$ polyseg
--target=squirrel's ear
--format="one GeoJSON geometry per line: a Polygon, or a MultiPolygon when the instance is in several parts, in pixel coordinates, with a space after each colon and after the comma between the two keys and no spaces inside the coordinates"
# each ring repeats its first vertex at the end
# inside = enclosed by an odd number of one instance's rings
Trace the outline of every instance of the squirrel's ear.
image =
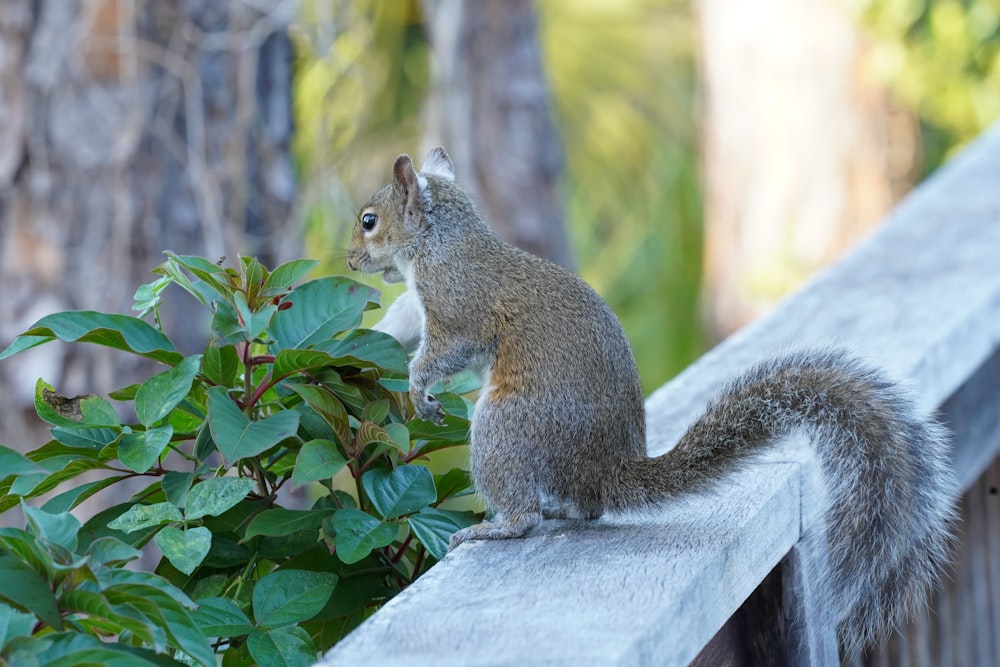
{"type": "Polygon", "coordinates": [[[455,178],[454,167],[452,162],[445,150],[441,147],[436,147],[430,151],[425,159],[421,170],[421,174],[427,176],[434,176],[449,181],[454,182],[455,178]]]}
{"type": "Polygon", "coordinates": [[[418,177],[411,160],[407,154],[402,154],[395,160],[393,171],[396,182],[401,186],[407,195],[414,193],[418,190],[418,177]]]}

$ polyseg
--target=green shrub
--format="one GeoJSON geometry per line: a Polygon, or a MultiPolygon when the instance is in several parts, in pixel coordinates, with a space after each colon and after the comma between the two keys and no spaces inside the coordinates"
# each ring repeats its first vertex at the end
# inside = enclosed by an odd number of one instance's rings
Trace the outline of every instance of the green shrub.
{"type": "Polygon", "coordinates": [[[294,286],[315,264],[309,260],[292,261],[268,272],[256,259],[241,258],[238,269],[226,268],[202,258],[168,253],[159,278],[136,292],[137,317],[88,311],[63,312],[44,317],[0,354],[0,359],[53,340],[102,345],[157,361],[167,369],[141,383],[110,393],[111,401],[131,403],[136,423],[123,424],[110,400],[95,394],[67,399],[42,379],[36,384],[36,413],[51,426],[51,441],[25,455],[0,446],[0,511],[22,506],[27,529],[0,528],[0,664],[214,665],[220,652],[223,664],[306,665],[445,554],[450,534],[478,519],[473,513],[448,509],[446,500],[469,493],[469,474],[460,468],[436,476],[421,463],[433,452],[467,443],[469,402],[444,390],[440,396],[449,413],[441,426],[415,418],[407,396],[407,355],[392,337],[359,327],[364,310],[377,306],[378,291],[343,277],[320,278],[294,286]],[[212,339],[202,354],[183,357],[161,330],[159,308],[165,287],[178,284],[211,311],[212,339]],[[69,511],[86,499],[121,481],[137,478],[152,480],[128,502],[105,509],[82,524],[69,511]],[[279,490],[289,484],[317,491],[309,510],[280,507],[279,490]],[[163,554],[154,574],[125,568],[151,539],[163,554]],[[80,474],[100,470],[97,480],[80,482],[80,474]],[[45,494],[49,498],[38,508],[25,501],[45,494]]]}

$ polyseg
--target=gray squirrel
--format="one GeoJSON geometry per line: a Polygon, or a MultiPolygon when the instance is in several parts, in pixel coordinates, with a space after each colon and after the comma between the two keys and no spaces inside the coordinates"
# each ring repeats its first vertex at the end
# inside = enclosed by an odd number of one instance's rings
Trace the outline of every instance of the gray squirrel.
{"type": "Polygon", "coordinates": [[[474,483],[495,514],[491,520],[459,531],[451,538],[450,549],[466,541],[522,537],[545,517],[596,519],[607,511],[646,507],[714,483],[755,453],[795,429],[809,433],[819,459],[827,497],[824,509],[832,599],[824,603],[837,620],[838,640],[845,658],[882,639],[918,607],[951,558],[954,486],[944,429],[930,418],[922,418],[904,392],[878,372],[839,351],[800,352],[757,365],[725,388],[671,451],[652,459],[646,455],[644,398],[630,343],[612,310],[587,284],[567,270],[511,246],[494,235],[481,218],[472,200],[455,182],[454,166],[442,147],[431,151],[419,173],[405,153],[395,161],[392,182],[378,190],[360,211],[347,258],[350,269],[382,274],[386,282],[406,281],[407,291],[392,304],[377,327],[416,353],[410,365],[410,398],[419,417],[441,421],[441,406],[427,390],[435,382],[468,367],[477,369],[484,378],[471,426],[471,464],[474,483]]]}

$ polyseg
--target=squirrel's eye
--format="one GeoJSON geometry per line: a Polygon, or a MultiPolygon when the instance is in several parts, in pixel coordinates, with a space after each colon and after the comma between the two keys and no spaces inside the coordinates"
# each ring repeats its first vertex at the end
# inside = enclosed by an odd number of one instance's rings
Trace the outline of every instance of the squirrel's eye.
{"type": "Polygon", "coordinates": [[[363,230],[367,232],[373,230],[377,222],[378,218],[376,214],[368,212],[364,214],[361,218],[361,222],[363,230]]]}

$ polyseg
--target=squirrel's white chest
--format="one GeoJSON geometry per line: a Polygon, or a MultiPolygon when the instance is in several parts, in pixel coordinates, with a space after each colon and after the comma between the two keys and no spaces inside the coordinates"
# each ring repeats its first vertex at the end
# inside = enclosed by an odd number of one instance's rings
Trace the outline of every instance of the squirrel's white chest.
{"type": "Polygon", "coordinates": [[[382,319],[374,328],[395,338],[406,349],[411,352],[418,347],[423,338],[425,323],[425,313],[414,281],[412,264],[397,261],[397,267],[405,278],[407,288],[405,292],[396,299],[386,312],[382,319]]]}

